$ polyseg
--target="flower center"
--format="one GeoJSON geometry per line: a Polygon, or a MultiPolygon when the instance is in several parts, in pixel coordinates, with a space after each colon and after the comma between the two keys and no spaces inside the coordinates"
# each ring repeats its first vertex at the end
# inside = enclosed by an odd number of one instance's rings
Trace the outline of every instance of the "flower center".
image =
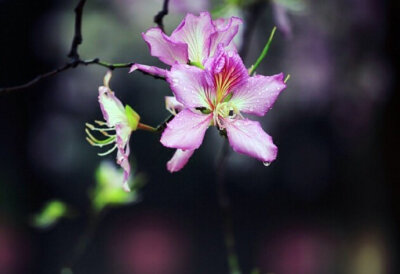
{"type": "Polygon", "coordinates": [[[219,103],[217,104],[213,111],[213,124],[221,129],[224,129],[225,127],[223,123],[223,120],[227,118],[234,118],[237,116],[243,117],[242,116],[239,111],[235,105],[228,101],[229,102],[225,102],[219,103]]]}

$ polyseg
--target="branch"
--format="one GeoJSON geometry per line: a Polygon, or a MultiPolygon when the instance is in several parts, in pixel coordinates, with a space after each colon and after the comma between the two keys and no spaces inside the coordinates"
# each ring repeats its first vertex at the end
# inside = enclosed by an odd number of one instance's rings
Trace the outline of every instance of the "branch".
{"type": "Polygon", "coordinates": [[[168,6],[169,0],[164,0],[163,5],[163,6],[162,10],[158,12],[158,13],[154,18],[154,23],[156,23],[159,28],[164,32],[163,18],[168,14],[168,6]]]}
{"type": "Polygon", "coordinates": [[[76,15],[75,18],[75,28],[74,35],[71,47],[70,52],[67,56],[73,59],[71,60],[78,61],[79,59],[78,48],[79,46],[82,42],[83,41],[81,28],[82,24],[82,19],[83,9],[86,2],[86,0],[80,0],[74,10],[76,15]]]}
{"type": "MultiPolygon", "coordinates": [[[[37,76],[33,79],[25,84],[9,87],[4,88],[0,88],[0,95],[9,92],[18,90],[22,90],[32,86],[41,80],[55,75],[66,70],[77,67],[81,65],[96,65],[100,66],[105,67],[111,70],[123,68],[130,68],[134,64],[133,62],[129,63],[110,63],[102,61],[98,58],[88,60],[79,60],[81,59],[71,61],[60,67],[56,69],[37,76]]],[[[166,80],[159,76],[155,76],[145,72],[138,70],[143,74],[151,76],[156,79],[161,79],[166,80]]]]}
{"type": "MultiPolygon", "coordinates": [[[[127,63],[116,63],[114,64],[102,61],[98,58],[93,59],[89,60],[84,60],[80,59],[78,52],[78,47],[83,41],[81,28],[82,26],[82,18],[83,10],[86,0],[80,0],[74,10],[76,15],[75,18],[75,28],[74,35],[69,55],[67,56],[71,58],[71,61],[62,66],[58,68],[42,74],[35,77],[35,78],[24,84],[19,85],[10,87],[0,88],[0,95],[9,92],[18,90],[22,90],[28,88],[32,86],[43,79],[53,76],[59,73],[67,70],[71,68],[75,68],[81,65],[98,65],[113,70],[119,68],[130,68],[134,64],[133,62],[127,63]]],[[[159,12],[156,16],[158,24],[163,28],[162,21],[163,17],[168,13],[168,0],[164,0],[163,10],[159,12]]],[[[165,79],[162,77],[152,75],[143,71],[138,70],[146,75],[149,75],[156,79],[165,79]]]]}

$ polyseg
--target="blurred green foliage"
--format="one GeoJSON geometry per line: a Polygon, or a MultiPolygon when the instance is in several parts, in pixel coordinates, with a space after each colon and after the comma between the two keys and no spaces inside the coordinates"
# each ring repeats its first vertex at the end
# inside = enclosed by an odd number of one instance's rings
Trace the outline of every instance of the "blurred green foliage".
{"type": "Polygon", "coordinates": [[[38,228],[47,228],[55,224],[58,220],[66,215],[67,211],[67,206],[62,202],[58,200],[51,200],[44,206],[40,213],[36,214],[33,218],[33,225],[38,228]]]}
{"type": "Polygon", "coordinates": [[[130,178],[128,182],[130,186],[131,190],[130,192],[125,192],[122,187],[123,176],[123,171],[116,168],[115,165],[107,161],[102,161],[95,173],[96,182],[96,186],[90,191],[90,195],[92,202],[93,209],[97,212],[99,212],[107,206],[116,206],[128,204],[137,201],[138,197],[138,189],[143,186],[145,181],[144,177],[140,174],[135,175],[134,178],[130,178]]]}

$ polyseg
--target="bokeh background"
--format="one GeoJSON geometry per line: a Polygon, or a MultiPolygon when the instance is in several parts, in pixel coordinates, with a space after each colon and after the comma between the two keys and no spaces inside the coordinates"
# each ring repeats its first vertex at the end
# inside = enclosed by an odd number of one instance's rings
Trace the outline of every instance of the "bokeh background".
{"type": "MultiPolygon", "coordinates": [[[[242,43],[244,62],[248,67],[255,61],[275,23],[280,27],[267,57],[257,71],[261,74],[290,73],[292,77],[272,110],[260,120],[279,148],[278,159],[268,167],[250,157],[229,153],[226,171],[227,184],[233,207],[234,228],[241,268],[248,274],[257,266],[261,273],[292,274],[379,274],[400,273],[398,236],[400,215],[399,128],[398,34],[396,24],[399,10],[396,1],[361,0],[291,1],[260,2],[241,9],[232,4],[221,9],[225,2],[185,1],[173,0],[165,23],[167,32],[171,32],[184,16],[184,12],[218,8],[220,15],[237,14],[254,23],[251,32],[242,43]]],[[[95,171],[102,160],[85,140],[84,123],[102,118],[97,102],[97,90],[106,71],[103,67],[87,66],[67,71],[45,80],[30,88],[0,95],[0,273],[58,273],[73,252],[88,223],[91,201],[87,191],[96,184],[95,171]],[[46,230],[33,227],[30,220],[51,199],[61,200],[73,209],[74,213],[46,230]]],[[[195,274],[228,273],[222,230],[221,216],[217,201],[215,163],[223,142],[215,129],[209,129],[202,146],[181,172],[169,174],[164,166],[174,151],[161,146],[158,135],[137,131],[130,140],[135,171],[147,180],[135,203],[110,209],[99,220],[86,249],[76,262],[74,273],[195,274]]],[[[0,0],[0,87],[24,83],[34,76],[65,64],[73,35],[74,7],[78,1],[60,1],[0,0]]],[[[83,17],[83,43],[79,49],[82,59],[98,57],[109,62],[134,62],[161,65],[150,53],[140,34],[153,25],[153,17],[161,8],[162,0],[88,0],[83,17]]],[[[166,83],[138,73],[129,74],[127,69],[115,70],[111,85],[123,102],[132,106],[147,124],[157,125],[168,116],[163,97],[171,94],[166,83]]],[[[114,155],[105,158],[113,162],[114,155]]]]}

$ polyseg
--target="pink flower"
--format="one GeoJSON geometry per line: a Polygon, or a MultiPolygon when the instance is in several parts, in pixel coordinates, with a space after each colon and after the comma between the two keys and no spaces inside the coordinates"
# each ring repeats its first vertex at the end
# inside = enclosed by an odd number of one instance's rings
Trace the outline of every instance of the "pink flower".
{"type": "Polygon", "coordinates": [[[88,123],[86,125],[87,141],[93,146],[103,147],[104,146],[113,145],[113,147],[105,152],[97,154],[100,156],[105,156],[117,149],[117,155],[116,159],[117,163],[123,168],[124,172],[123,187],[125,191],[130,192],[128,181],[130,174],[130,166],[128,158],[130,152],[129,145],[129,141],[132,131],[135,131],[138,127],[140,117],[128,104],[124,107],[120,100],[115,95],[113,91],[109,87],[109,82],[111,78],[111,72],[109,71],[104,78],[104,86],[99,86],[99,94],[98,98],[100,106],[105,122],[101,121],[94,121],[101,127],[96,127],[88,123]],[[92,135],[89,130],[98,132],[107,137],[105,140],[99,140],[92,135]],[[115,134],[109,133],[114,131],[115,134]]]}
{"type": "MultiPolygon", "coordinates": [[[[175,64],[191,64],[199,67],[203,67],[205,60],[214,55],[219,45],[230,48],[234,47],[232,40],[237,33],[242,22],[241,18],[233,17],[226,19],[221,18],[216,20],[212,20],[211,15],[207,12],[203,12],[198,16],[189,13],[172,33],[169,37],[158,27],[152,28],[141,35],[149,47],[151,55],[159,58],[164,63],[171,66],[175,64]]],[[[166,77],[166,70],[155,67],[138,64],[134,64],[131,68],[130,72],[138,69],[151,74],[163,77],[166,77]]]]}
{"type": "Polygon", "coordinates": [[[176,64],[171,67],[171,71],[166,73],[166,77],[178,102],[183,105],[181,110],[167,126],[162,135],[161,142],[164,146],[178,149],[173,157],[168,163],[168,170],[172,172],[177,171],[183,167],[196,149],[201,145],[205,132],[210,125],[216,126],[220,130],[226,132],[230,144],[236,152],[248,155],[266,163],[271,163],[277,156],[277,147],[273,144],[272,139],[261,127],[259,122],[250,120],[243,117],[241,113],[245,113],[262,116],[272,107],[279,94],[285,87],[282,73],[272,76],[263,76],[259,75],[250,77],[239,55],[234,51],[229,51],[219,46],[217,52],[213,58],[207,59],[204,63],[205,70],[184,64],[176,64]]]}

